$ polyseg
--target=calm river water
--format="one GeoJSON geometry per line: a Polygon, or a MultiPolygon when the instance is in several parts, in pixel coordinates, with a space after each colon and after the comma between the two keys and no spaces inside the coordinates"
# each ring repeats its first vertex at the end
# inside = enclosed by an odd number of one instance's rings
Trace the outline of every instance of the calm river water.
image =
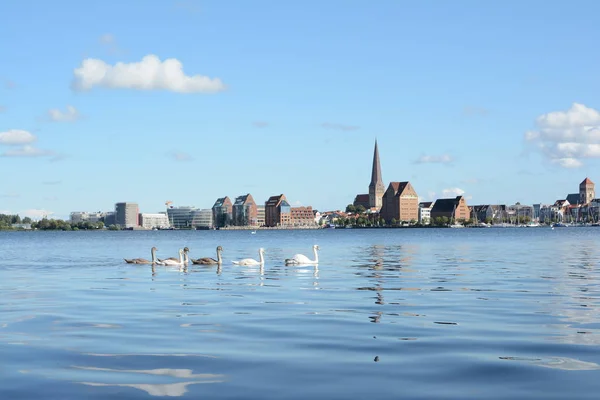
{"type": "Polygon", "coordinates": [[[597,399],[600,395],[600,228],[483,229],[260,231],[253,235],[246,231],[68,232],[0,232],[0,399],[144,399],[164,396],[193,399],[597,399]],[[222,269],[192,265],[187,269],[124,264],[123,257],[150,257],[150,247],[157,246],[159,257],[175,256],[178,248],[189,246],[191,257],[215,257],[215,246],[223,245],[225,262],[222,269]],[[311,245],[320,245],[319,267],[284,267],[283,259],[299,252],[312,257],[311,245]],[[265,268],[232,266],[231,260],[257,256],[259,246],[266,248],[265,268]]]}

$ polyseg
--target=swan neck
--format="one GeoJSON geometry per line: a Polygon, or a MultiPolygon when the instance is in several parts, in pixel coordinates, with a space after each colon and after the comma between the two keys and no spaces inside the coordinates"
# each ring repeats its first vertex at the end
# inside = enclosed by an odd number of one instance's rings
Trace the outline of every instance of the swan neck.
{"type": "Polygon", "coordinates": [[[217,250],[217,260],[218,264],[221,264],[222,263],[222,259],[221,252],[220,250],[217,250]]]}
{"type": "Polygon", "coordinates": [[[315,260],[314,259],[315,263],[318,263],[318,255],[317,248],[313,248],[315,260]]]}

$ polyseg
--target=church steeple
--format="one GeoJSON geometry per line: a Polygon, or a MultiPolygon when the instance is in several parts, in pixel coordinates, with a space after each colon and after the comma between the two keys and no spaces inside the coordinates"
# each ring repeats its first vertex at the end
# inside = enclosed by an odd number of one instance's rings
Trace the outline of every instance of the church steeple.
{"type": "Polygon", "coordinates": [[[383,183],[382,178],[380,163],[377,140],[375,140],[374,154],[373,157],[372,171],[371,182],[369,186],[369,203],[370,207],[374,207],[379,210],[382,205],[382,198],[385,191],[385,187],[383,183]]]}

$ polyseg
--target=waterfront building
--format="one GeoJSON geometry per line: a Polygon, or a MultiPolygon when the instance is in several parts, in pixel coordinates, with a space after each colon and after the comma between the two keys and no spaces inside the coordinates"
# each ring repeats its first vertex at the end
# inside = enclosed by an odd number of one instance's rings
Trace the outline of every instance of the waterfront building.
{"type": "Polygon", "coordinates": [[[95,223],[103,220],[106,214],[102,212],[70,212],[70,223],[76,224],[82,222],[88,222],[95,223]]]}
{"type": "Polygon", "coordinates": [[[533,207],[528,205],[523,205],[518,202],[516,204],[508,207],[508,215],[510,220],[522,221],[526,219],[533,220],[534,212],[533,207]]]}
{"type": "Polygon", "coordinates": [[[232,207],[232,214],[233,224],[237,226],[253,226],[257,225],[257,206],[251,194],[246,194],[236,198],[234,203],[232,207]]]}
{"type": "Polygon", "coordinates": [[[315,225],[315,217],[313,211],[312,206],[299,206],[297,207],[291,207],[291,220],[294,226],[304,226],[315,225]]]}
{"type": "Polygon", "coordinates": [[[431,210],[433,206],[433,202],[422,202],[420,203],[419,204],[419,211],[418,222],[421,224],[426,225],[430,224],[430,216],[431,210]]]}
{"type": "Polygon", "coordinates": [[[541,204],[533,204],[533,219],[534,221],[538,221],[540,220],[540,216],[541,204]]]}
{"type": "Polygon", "coordinates": [[[106,212],[103,219],[104,223],[105,226],[107,227],[111,225],[116,225],[116,213],[114,212],[106,212]]]}
{"type": "Polygon", "coordinates": [[[212,208],[213,216],[213,222],[216,227],[224,227],[230,225],[232,220],[232,203],[228,196],[217,199],[212,208]]]}
{"type": "Polygon", "coordinates": [[[269,227],[283,226],[290,225],[292,220],[291,207],[284,194],[279,194],[281,195],[271,196],[265,203],[265,225],[269,227]]]}
{"type": "Polygon", "coordinates": [[[188,206],[172,207],[167,209],[167,213],[170,226],[176,229],[187,229],[192,228],[193,212],[197,210],[197,208],[192,206],[188,206]]]}
{"type": "Polygon", "coordinates": [[[166,213],[140,213],[139,218],[139,222],[143,229],[168,229],[170,226],[168,217],[166,213]]]}
{"type": "Polygon", "coordinates": [[[475,205],[471,207],[470,218],[475,222],[484,222],[488,221],[499,222],[504,222],[507,218],[507,207],[504,205],[494,205],[486,204],[484,205],[475,205]]]}
{"type": "Polygon", "coordinates": [[[580,197],[579,200],[579,204],[587,204],[591,202],[595,197],[595,185],[590,179],[586,177],[579,185],[579,193],[580,197]]]}
{"type": "Polygon", "coordinates": [[[371,181],[369,185],[369,190],[368,194],[360,194],[356,195],[353,204],[355,207],[362,206],[366,209],[373,209],[378,212],[381,209],[383,201],[383,196],[386,189],[382,179],[380,161],[377,141],[375,141],[371,174],[371,181]]]}
{"type": "Polygon", "coordinates": [[[260,226],[265,226],[265,206],[263,205],[257,205],[257,226],[262,227],[260,226]]]}
{"type": "Polygon", "coordinates": [[[135,228],[139,226],[139,207],[137,203],[129,202],[120,202],[115,204],[115,224],[123,228],[127,229],[131,228],[135,228]]]}
{"type": "Polygon", "coordinates": [[[214,225],[213,224],[213,209],[196,209],[191,212],[191,219],[192,217],[191,225],[193,228],[202,229],[212,229],[214,225]]]}
{"type": "Polygon", "coordinates": [[[383,195],[380,216],[389,224],[392,220],[409,222],[418,220],[419,216],[419,200],[416,192],[409,181],[404,182],[391,182],[383,195]]]}
{"type": "Polygon", "coordinates": [[[470,210],[466,202],[466,199],[462,196],[458,196],[455,198],[448,198],[436,200],[430,214],[431,220],[434,221],[438,218],[442,217],[446,217],[449,221],[466,220],[470,219],[470,210]]]}

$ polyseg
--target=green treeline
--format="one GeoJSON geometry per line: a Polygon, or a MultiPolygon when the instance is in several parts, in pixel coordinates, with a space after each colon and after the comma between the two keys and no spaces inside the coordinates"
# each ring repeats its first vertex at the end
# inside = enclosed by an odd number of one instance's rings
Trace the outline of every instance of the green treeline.
{"type": "Polygon", "coordinates": [[[14,215],[0,214],[0,230],[20,230],[23,228],[14,228],[12,224],[31,224],[31,229],[48,230],[60,230],[64,231],[77,230],[87,230],[104,229],[104,222],[86,222],[72,223],[59,219],[49,219],[45,218],[39,221],[32,221],[32,219],[28,217],[22,218],[18,215],[14,215]]]}

